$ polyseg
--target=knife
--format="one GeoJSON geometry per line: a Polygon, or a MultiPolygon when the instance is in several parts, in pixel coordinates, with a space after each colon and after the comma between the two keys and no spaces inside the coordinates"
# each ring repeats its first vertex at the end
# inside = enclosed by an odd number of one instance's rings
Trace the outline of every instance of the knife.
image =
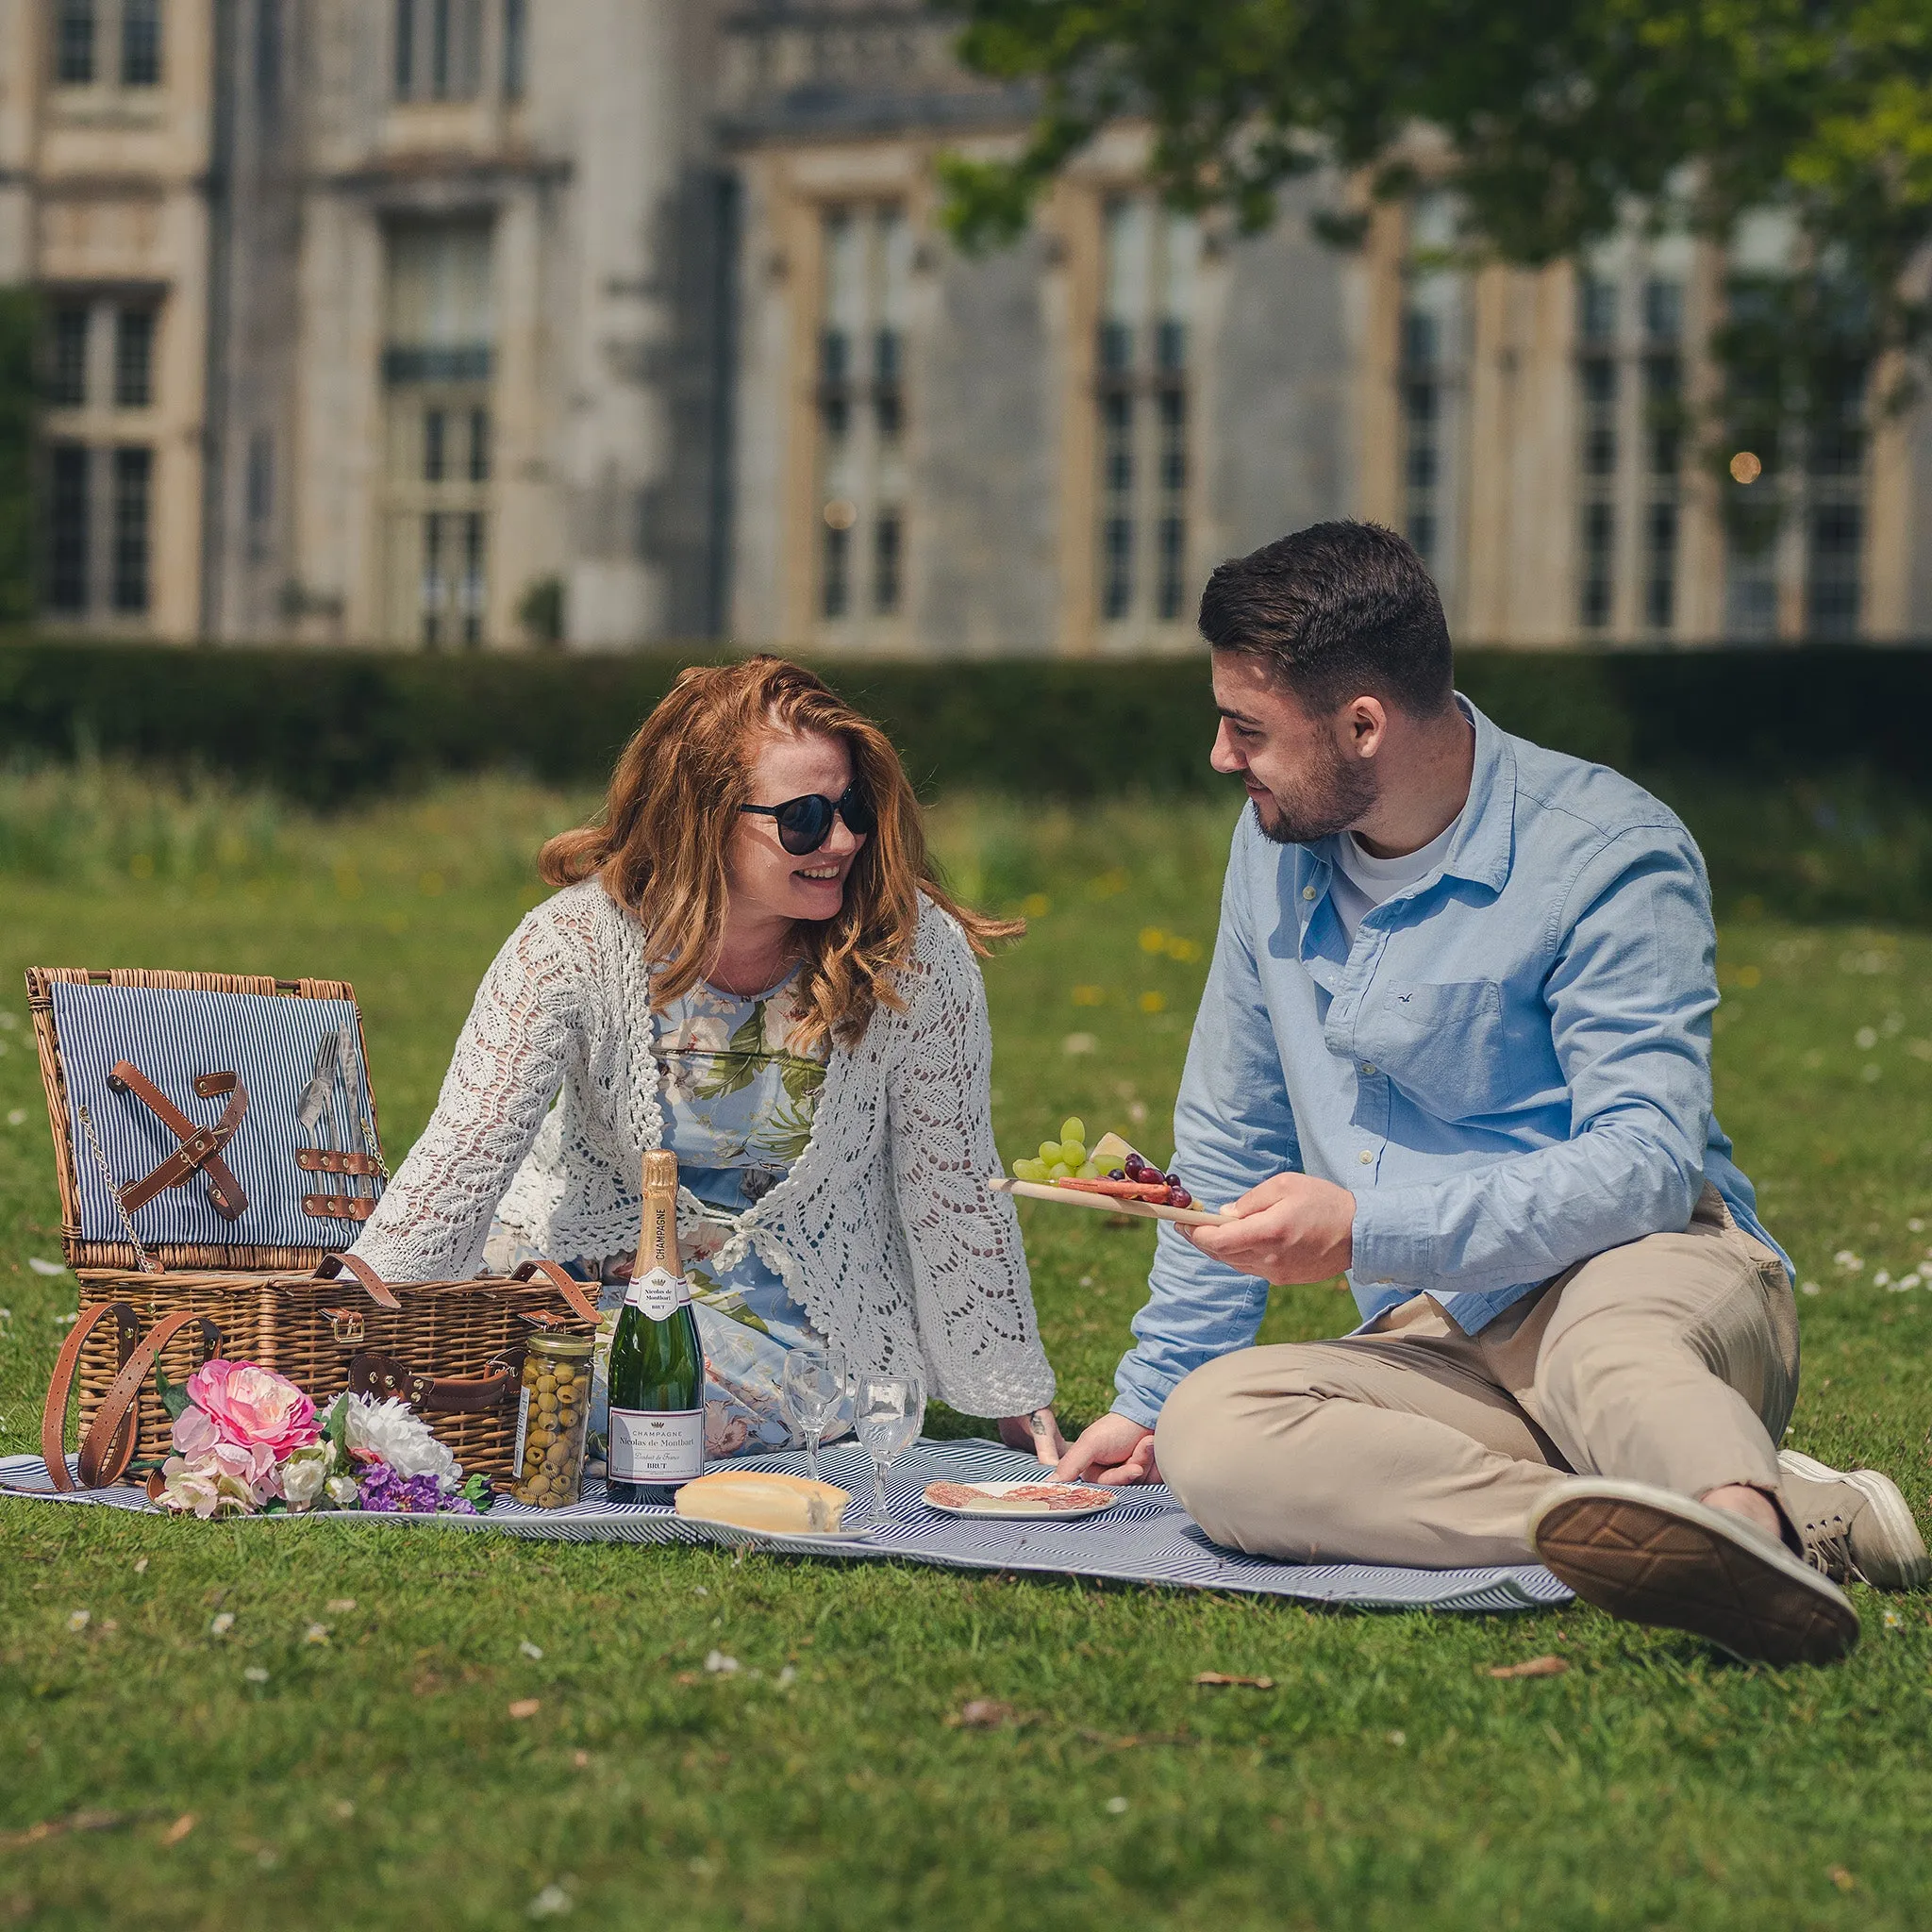
{"type": "MultiPolygon", "coordinates": [[[[317,1046],[313,1074],[299,1099],[296,1113],[297,1122],[303,1130],[305,1146],[317,1145],[316,1127],[328,1102],[335,1076],[339,1031],[328,1031],[322,1036],[317,1046]]],[[[325,1174],[316,1182],[316,1192],[335,1192],[333,1180],[325,1174]]]]}

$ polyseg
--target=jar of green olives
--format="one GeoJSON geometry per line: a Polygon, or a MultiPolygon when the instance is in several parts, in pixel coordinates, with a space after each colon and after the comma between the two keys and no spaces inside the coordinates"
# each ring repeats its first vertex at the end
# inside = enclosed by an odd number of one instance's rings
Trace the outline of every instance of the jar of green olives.
{"type": "Polygon", "coordinates": [[[516,1480],[511,1493],[518,1502],[543,1507],[559,1507],[579,1500],[590,1405],[591,1338],[545,1334],[531,1336],[527,1341],[520,1394],[516,1480]]]}

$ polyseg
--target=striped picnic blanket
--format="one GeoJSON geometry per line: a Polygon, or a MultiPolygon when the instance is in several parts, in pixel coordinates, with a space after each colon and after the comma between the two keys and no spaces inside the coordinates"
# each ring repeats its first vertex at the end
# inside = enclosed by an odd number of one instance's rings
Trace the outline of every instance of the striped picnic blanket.
{"type": "MultiPolygon", "coordinates": [[[[1571,1593],[1545,1570],[1533,1565],[1437,1571],[1357,1564],[1300,1565],[1241,1555],[1212,1544],[1162,1486],[1124,1490],[1117,1506],[1098,1516],[1074,1521],[955,1518],[924,1506],[921,1493],[927,1481],[1024,1480],[1041,1473],[1035,1460],[988,1441],[921,1440],[888,1477],[889,1522],[878,1534],[861,1542],[806,1538],[768,1539],[688,1523],[664,1506],[609,1505],[593,1480],[580,1505],[548,1511],[502,1501],[483,1516],[328,1515],[242,1519],[266,1524],[350,1521],[566,1541],[745,1542],[769,1550],[853,1560],[887,1557],[953,1568],[1065,1574],[1193,1589],[1226,1591],[1377,1608],[1415,1608],[1464,1612],[1508,1612],[1561,1605],[1571,1593]]],[[[869,1507],[870,1462],[862,1449],[848,1441],[822,1451],[822,1474],[854,1492],[854,1518],[869,1507]]],[[[151,1507],[137,1490],[117,1490],[58,1497],[48,1489],[47,1499],[144,1510],[151,1507]]],[[[0,1474],[9,1484],[46,1481],[39,1457],[0,1457],[0,1474]]],[[[737,1460],[732,1467],[803,1474],[807,1458],[792,1453],[737,1460]]]]}

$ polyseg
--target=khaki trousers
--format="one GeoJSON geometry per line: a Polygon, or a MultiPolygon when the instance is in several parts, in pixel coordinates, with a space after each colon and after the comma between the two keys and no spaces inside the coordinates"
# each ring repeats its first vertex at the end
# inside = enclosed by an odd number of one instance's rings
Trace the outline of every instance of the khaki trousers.
{"type": "Polygon", "coordinates": [[[1534,1561],[1525,1523],[1539,1498],[1572,1473],[1638,1480],[1694,1497],[1729,1483],[1777,1490],[1776,1450],[1796,1397],[1799,1341],[1791,1285],[1775,1254],[1740,1232],[1709,1185],[1684,1233],[1653,1235],[1583,1261],[1513,1306],[1476,1336],[1464,1336],[1426,1294],[1384,1313],[1371,1332],[1330,1341],[1250,1348],[1209,1362],[1182,1381],[1161,1412],[1155,1444],[1161,1475],[1207,1533],[1221,1544],[1279,1558],[1446,1568],[1534,1561]]]}

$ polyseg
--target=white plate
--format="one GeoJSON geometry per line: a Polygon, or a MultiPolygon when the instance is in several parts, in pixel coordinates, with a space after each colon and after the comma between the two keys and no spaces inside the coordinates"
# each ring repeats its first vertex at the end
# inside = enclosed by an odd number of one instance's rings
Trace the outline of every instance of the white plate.
{"type": "MultiPolygon", "coordinates": [[[[964,1506],[936,1501],[923,1492],[926,1507],[956,1517],[996,1520],[1076,1521],[1104,1512],[1121,1499],[1109,1492],[1102,1500],[1071,1509],[1053,1509],[1037,1501],[1025,1500],[1011,1504],[1006,1500],[1015,1489],[1040,1487],[1041,1478],[1024,1480],[977,1481],[957,1485],[989,1499],[985,1505],[964,1506]]],[[[1099,1485],[1082,1484],[1070,1487],[1099,1490],[1099,1485]]]]}
{"type": "Polygon", "coordinates": [[[1223,1211],[1195,1207],[1184,1209],[1147,1201],[991,1175],[987,1183],[991,1191],[1063,1206],[1074,1206],[1144,1219],[1172,1222],[1183,1225],[1223,1224],[1236,1218],[1223,1211]]]}

